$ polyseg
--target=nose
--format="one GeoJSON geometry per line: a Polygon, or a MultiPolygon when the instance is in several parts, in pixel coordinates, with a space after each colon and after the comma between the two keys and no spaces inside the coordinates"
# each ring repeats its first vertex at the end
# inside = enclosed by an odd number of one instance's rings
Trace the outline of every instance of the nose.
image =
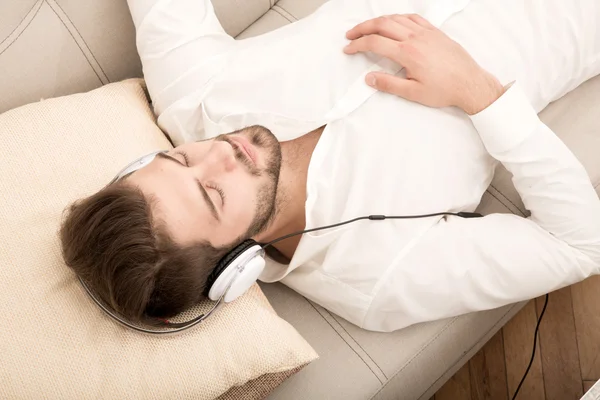
{"type": "Polygon", "coordinates": [[[229,143],[225,142],[221,142],[219,148],[219,152],[222,158],[223,167],[226,172],[230,172],[238,168],[238,164],[237,160],[235,156],[235,151],[229,143]]]}
{"type": "Polygon", "coordinates": [[[217,176],[225,173],[229,173],[235,170],[238,166],[234,151],[230,144],[224,141],[215,141],[210,151],[206,160],[205,167],[205,174],[217,176]]]}

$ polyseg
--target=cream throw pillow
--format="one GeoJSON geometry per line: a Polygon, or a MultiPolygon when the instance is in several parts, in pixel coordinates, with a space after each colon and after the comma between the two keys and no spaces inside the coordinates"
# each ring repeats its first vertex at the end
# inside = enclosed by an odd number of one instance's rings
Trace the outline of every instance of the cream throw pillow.
{"type": "Polygon", "coordinates": [[[94,192],[107,182],[126,164],[140,155],[171,146],[156,125],[141,80],[130,80],[108,85],[88,93],[46,100],[0,114],[0,269],[0,310],[3,320],[0,336],[1,357],[0,368],[0,398],[95,399],[173,399],[256,398],[264,396],[285,378],[317,358],[317,354],[292,326],[278,317],[257,285],[236,301],[227,305],[200,325],[176,335],[156,337],[129,330],[112,321],[89,299],[73,273],[62,263],[57,232],[63,209],[71,201],[94,192]],[[246,384],[246,389],[237,387],[246,384]]]}

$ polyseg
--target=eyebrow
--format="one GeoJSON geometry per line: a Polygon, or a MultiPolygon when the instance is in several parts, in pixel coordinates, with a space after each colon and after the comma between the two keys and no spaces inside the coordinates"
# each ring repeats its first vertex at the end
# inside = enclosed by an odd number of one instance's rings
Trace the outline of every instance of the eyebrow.
{"type": "MultiPolygon", "coordinates": [[[[220,223],[220,218],[217,211],[216,207],[214,203],[203,186],[199,181],[196,181],[203,197],[213,217],[220,223]]],[[[174,162],[181,166],[185,167],[185,165],[177,159],[171,156],[164,153],[157,153],[156,157],[174,162]]]]}

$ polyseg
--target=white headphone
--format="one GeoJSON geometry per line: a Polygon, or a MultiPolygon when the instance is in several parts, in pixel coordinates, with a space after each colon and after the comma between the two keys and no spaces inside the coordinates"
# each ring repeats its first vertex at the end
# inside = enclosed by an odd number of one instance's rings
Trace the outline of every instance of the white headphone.
{"type": "MultiPolygon", "coordinates": [[[[207,279],[206,289],[204,295],[216,303],[210,311],[186,322],[178,323],[160,320],[156,322],[162,329],[148,329],[132,324],[111,310],[96,298],[80,276],[79,280],[88,294],[109,316],[128,327],[144,333],[167,334],[178,332],[189,328],[201,322],[208,317],[223,304],[233,301],[248,291],[257,281],[265,266],[265,252],[262,246],[253,240],[249,239],[239,244],[222,257],[207,279]]],[[[144,167],[154,160],[157,154],[168,152],[164,150],[145,155],[127,165],[110,181],[109,185],[114,183],[126,176],[144,167]]]]}
{"type": "MultiPolygon", "coordinates": [[[[160,329],[148,329],[132,324],[112,311],[98,300],[79,276],[79,280],[89,295],[108,315],[122,324],[140,332],[156,334],[168,334],[183,331],[203,321],[222,305],[233,301],[245,293],[249,288],[253,286],[265,267],[265,248],[270,245],[293,236],[314,231],[332,228],[364,219],[373,220],[424,218],[446,215],[453,215],[465,218],[483,217],[478,212],[440,212],[428,214],[403,216],[370,215],[360,217],[330,225],[294,232],[271,241],[263,246],[251,239],[246,240],[236,246],[225,255],[221,259],[208,277],[204,295],[210,299],[217,302],[210,311],[191,320],[181,323],[160,320],[153,324],[162,328],[160,329]]],[[[149,164],[158,154],[167,151],[157,151],[142,157],[126,166],[109,184],[109,185],[121,179],[125,176],[149,164]]]]}
{"type": "Polygon", "coordinates": [[[238,245],[230,251],[221,259],[208,277],[207,282],[205,295],[212,300],[217,302],[222,296],[225,303],[233,301],[246,292],[257,280],[264,269],[265,265],[264,250],[258,243],[251,239],[248,239],[238,245]]]}

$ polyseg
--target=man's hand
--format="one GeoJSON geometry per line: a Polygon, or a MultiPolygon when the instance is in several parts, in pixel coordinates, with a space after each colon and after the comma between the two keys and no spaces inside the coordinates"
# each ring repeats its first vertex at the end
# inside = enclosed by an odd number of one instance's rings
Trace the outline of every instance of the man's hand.
{"type": "Polygon", "coordinates": [[[489,106],[504,93],[504,88],[496,78],[477,64],[465,49],[419,15],[392,15],[377,18],[361,23],[347,32],[346,37],[352,41],[344,49],[344,53],[372,52],[390,59],[404,67],[406,72],[406,79],[388,74],[376,72],[367,74],[366,83],[375,88],[431,107],[457,106],[470,115],[475,114],[489,106]]]}

